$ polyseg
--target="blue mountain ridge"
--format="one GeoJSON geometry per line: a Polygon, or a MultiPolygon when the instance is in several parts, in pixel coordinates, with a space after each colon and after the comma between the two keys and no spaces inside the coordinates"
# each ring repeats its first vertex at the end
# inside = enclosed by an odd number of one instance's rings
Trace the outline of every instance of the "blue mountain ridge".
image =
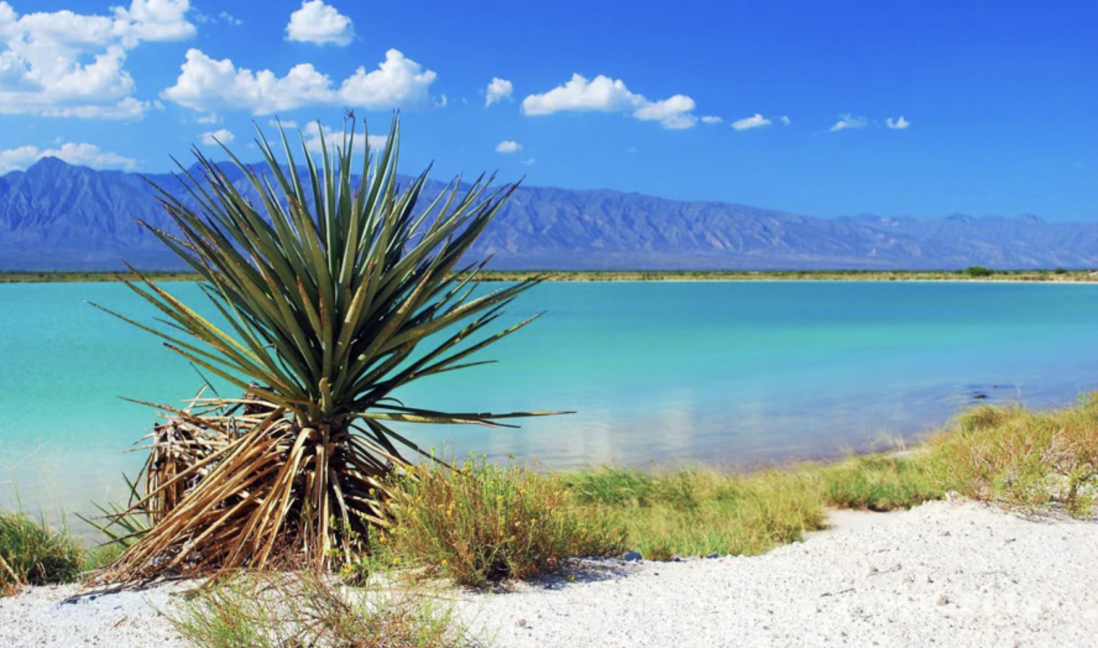
{"type": "MultiPolygon", "coordinates": [[[[571,190],[548,187],[521,186],[471,251],[477,258],[492,255],[491,267],[502,269],[953,269],[976,265],[1011,269],[1098,267],[1098,223],[1048,223],[1035,216],[914,218],[864,215],[824,219],[722,202],[672,200],[611,190],[571,190]]],[[[26,170],[0,175],[0,270],[96,270],[121,268],[123,259],[142,269],[179,269],[182,263],[136,221],[170,229],[170,220],[156,200],[156,191],[136,173],[96,170],[45,157],[26,170]]],[[[181,197],[185,193],[171,174],[150,174],[145,177],[181,197]]],[[[231,176],[239,188],[248,187],[243,175],[235,167],[231,176]]],[[[433,181],[426,191],[429,197],[445,186],[433,181]]]]}

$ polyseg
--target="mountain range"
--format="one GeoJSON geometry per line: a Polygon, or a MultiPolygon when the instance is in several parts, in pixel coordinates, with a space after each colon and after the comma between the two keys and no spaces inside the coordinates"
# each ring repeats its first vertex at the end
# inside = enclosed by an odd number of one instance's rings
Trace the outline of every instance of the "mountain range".
{"type": "MultiPolygon", "coordinates": [[[[682,201],[608,190],[578,190],[522,186],[473,248],[477,257],[492,255],[492,268],[509,269],[953,269],[976,265],[1014,269],[1098,267],[1098,223],[1051,223],[1031,215],[1012,217],[976,217],[957,215],[940,218],[881,217],[865,215],[828,219],[720,202],[682,201]]],[[[26,170],[0,175],[0,270],[94,270],[119,268],[123,259],[143,269],[178,269],[180,262],[136,221],[168,228],[169,219],[155,199],[155,190],[137,174],[75,166],[54,158],[43,158],[26,170]]],[[[153,174],[145,177],[168,189],[180,186],[170,174],[153,174]]],[[[235,169],[237,186],[246,186],[242,173],[235,169]]],[[[428,191],[439,191],[443,185],[435,182],[428,191]]]]}

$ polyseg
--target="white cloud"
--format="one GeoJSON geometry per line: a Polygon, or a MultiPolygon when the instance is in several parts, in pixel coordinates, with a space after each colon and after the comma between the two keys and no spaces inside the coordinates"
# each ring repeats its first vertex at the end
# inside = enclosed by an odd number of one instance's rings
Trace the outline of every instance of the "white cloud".
{"type": "Polygon", "coordinates": [[[43,108],[39,114],[48,117],[74,117],[88,119],[135,120],[142,119],[151,106],[162,110],[162,105],[158,102],[147,102],[139,101],[131,97],[126,97],[115,104],[95,105],[81,105],[65,107],[57,107],[43,108]]]}
{"type": "Polygon", "coordinates": [[[114,7],[115,18],[113,29],[114,33],[121,37],[123,46],[133,48],[141,41],[176,41],[191,38],[196,34],[196,28],[184,17],[190,9],[189,0],[132,0],[130,8],[114,7]]]}
{"type": "Polygon", "coordinates": [[[351,43],[355,35],[352,20],[321,0],[309,0],[302,3],[301,7],[292,13],[286,28],[287,40],[312,43],[320,45],[331,44],[344,47],[351,43]]]}
{"type": "Polygon", "coordinates": [[[666,129],[683,129],[693,127],[697,122],[697,118],[692,113],[696,106],[692,98],[680,94],[661,101],[647,103],[633,113],[634,117],[643,121],[659,121],[666,129]]]}
{"type": "Polygon", "coordinates": [[[339,103],[369,109],[386,110],[405,105],[421,105],[427,103],[429,98],[428,91],[437,76],[435,72],[427,70],[395,49],[389,49],[386,54],[386,59],[377,69],[367,73],[364,67],[359,67],[354,74],[343,82],[339,91],[339,103]]]}
{"type": "Polygon", "coordinates": [[[510,81],[498,77],[494,77],[488,85],[486,89],[486,101],[485,106],[486,108],[505,99],[511,99],[513,91],[513,86],[510,81]]]}
{"type": "Polygon", "coordinates": [[[201,133],[199,138],[201,143],[206,146],[216,146],[219,144],[227,144],[231,142],[235,139],[235,135],[227,129],[222,128],[216,131],[201,133]]]}
{"type": "Polygon", "coordinates": [[[700,118],[703,123],[712,125],[713,124],[718,124],[723,123],[724,120],[718,116],[704,116],[700,118]]]}
{"type": "Polygon", "coordinates": [[[831,132],[853,129],[860,129],[866,127],[868,124],[868,120],[864,117],[855,117],[848,113],[849,114],[840,115],[840,119],[830,129],[831,132]]]}
{"type": "Polygon", "coordinates": [[[643,96],[629,91],[622,79],[615,80],[601,74],[591,80],[577,73],[565,84],[541,94],[532,94],[526,97],[521,105],[523,113],[530,116],[547,115],[563,111],[627,112],[641,121],[659,121],[665,128],[676,129],[693,127],[698,119],[692,113],[696,105],[691,97],[679,94],[660,101],[650,101],[643,96]]]}
{"type": "Polygon", "coordinates": [[[771,120],[766,118],[757,112],[755,115],[732,122],[731,127],[738,131],[763,127],[773,124],[771,120]]]}
{"type": "Polygon", "coordinates": [[[186,18],[190,9],[189,0],[133,0],[128,7],[114,7],[112,16],[80,14],[67,10],[19,15],[7,1],[0,1],[0,113],[68,117],[130,119],[142,117],[150,105],[133,97],[137,85],[124,67],[128,52],[144,42],[183,40],[194,36],[196,29],[186,18]]]}
{"type": "MultiPolygon", "coordinates": [[[[294,129],[298,128],[298,123],[294,120],[281,120],[281,126],[285,129],[294,129]]],[[[279,126],[279,120],[275,119],[272,119],[267,122],[270,126],[277,129],[279,126]]]]}
{"type": "Polygon", "coordinates": [[[191,16],[194,21],[200,24],[211,24],[224,23],[233,26],[240,26],[244,22],[226,11],[222,11],[216,16],[207,15],[197,11],[193,11],[191,16]]]}
{"type": "Polygon", "coordinates": [[[526,97],[522,104],[522,112],[527,115],[547,115],[562,111],[592,111],[613,112],[637,109],[643,105],[644,98],[629,91],[622,80],[617,80],[601,75],[590,81],[576,72],[570,81],[543,94],[533,94],[526,97]]]}
{"type": "Polygon", "coordinates": [[[535,164],[536,160],[534,157],[523,159],[520,163],[524,165],[531,165],[535,164]]]}
{"type": "Polygon", "coordinates": [[[904,116],[900,116],[898,119],[894,120],[891,118],[886,118],[886,126],[890,129],[900,129],[900,130],[908,128],[910,126],[910,122],[906,120],[904,116]]]}
{"type": "Polygon", "coordinates": [[[200,124],[219,124],[222,120],[220,116],[216,113],[209,113],[209,114],[201,116],[196,119],[196,122],[200,124]]]}
{"type": "Polygon", "coordinates": [[[310,104],[331,103],[333,94],[330,79],[317,71],[309,64],[300,64],[293,67],[285,77],[279,78],[271,71],[265,70],[255,73],[246,69],[237,69],[230,59],[214,60],[193,47],[188,51],[175,85],[160,93],[163,98],[196,110],[208,112],[220,109],[246,108],[257,114],[266,114],[281,110],[287,110],[310,104]]]}
{"type": "Polygon", "coordinates": [[[497,152],[506,154],[515,153],[523,150],[523,146],[512,140],[503,140],[494,148],[497,152]]]}
{"type": "Polygon", "coordinates": [[[46,157],[55,157],[71,164],[87,166],[99,169],[112,168],[133,169],[136,165],[136,160],[111,152],[103,151],[93,144],[67,142],[55,148],[41,149],[34,146],[23,146],[10,149],[0,149],[0,174],[27,168],[40,159],[46,157]]]}
{"type": "Polygon", "coordinates": [[[188,51],[176,84],[160,93],[163,98],[193,109],[205,112],[228,109],[245,109],[258,116],[309,106],[344,106],[377,110],[430,105],[429,89],[437,75],[392,48],[386,54],[386,60],[370,73],[361,66],[336,89],[330,78],[307,63],[297,64],[283,78],[268,70],[254,71],[236,67],[230,59],[215,60],[196,48],[188,51]]]}

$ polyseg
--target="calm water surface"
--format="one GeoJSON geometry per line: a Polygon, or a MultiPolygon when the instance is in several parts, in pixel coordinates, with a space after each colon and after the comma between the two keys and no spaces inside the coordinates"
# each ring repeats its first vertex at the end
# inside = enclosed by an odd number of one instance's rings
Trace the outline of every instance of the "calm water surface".
{"type": "MultiPolygon", "coordinates": [[[[1034,406],[1063,405],[1098,385],[1098,286],[1078,285],[781,282],[714,283],[558,283],[539,286],[519,299],[508,315],[513,321],[544,309],[547,316],[487,352],[501,363],[430,378],[398,395],[410,406],[464,410],[569,409],[574,415],[527,421],[521,430],[488,430],[474,426],[405,428],[424,444],[463,454],[473,450],[501,458],[510,453],[558,468],[605,462],[632,463],[698,461],[735,465],[834,455],[899,436],[911,438],[939,426],[982,394],[999,403],[1015,399],[1034,406]]],[[[194,370],[150,336],[91,307],[85,299],[149,320],[153,313],[118,284],[0,285],[0,506],[20,497],[24,505],[88,510],[88,502],[123,498],[121,474],[138,467],[140,455],[122,453],[152,426],[152,411],[118,397],[173,403],[193,394],[202,382],[194,370]]],[[[198,297],[195,285],[171,284],[168,289],[183,297],[198,297]]]]}

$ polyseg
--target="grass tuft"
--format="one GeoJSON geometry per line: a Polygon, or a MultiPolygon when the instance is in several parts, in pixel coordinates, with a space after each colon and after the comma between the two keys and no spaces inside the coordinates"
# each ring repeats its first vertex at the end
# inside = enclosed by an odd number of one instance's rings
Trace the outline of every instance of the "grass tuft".
{"type": "Polygon", "coordinates": [[[412,468],[409,476],[399,479],[389,506],[394,521],[389,533],[380,532],[374,542],[392,563],[424,567],[427,575],[444,577],[462,585],[478,587],[506,579],[524,579],[559,570],[569,558],[616,555],[623,551],[623,533],[609,518],[584,516],[582,511],[570,505],[571,497],[558,476],[538,474],[526,467],[511,465],[501,467],[470,459],[458,471],[430,462],[412,468]]]}
{"type": "Polygon", "coordinates": [[[311,573],[251,574],[243,572],[220,583],[198,590],[177,605],[168,618],[175,629],[197,648],[284,648],[294,646],[322,646],[356,648],[463,648],[477,645],[463,625],[458,622],[451,605],[414,588],[384,589],[375,585],[365,588],[347,588],[332,579],[311,573]]]}
{"type": "Polygon", "coordinates": [[[64,529],[54,532],[45,520],[39,523],[20,512],[0,512],[0,595],[12,594],[25,585],[40,585],[73,582],[79,578],[84,562],[84,552],[82,546],[64,529]]]}
{"type": "Polygon", "coordinates": [[[818,475],[821,495],[825,504],[838,508],[868,510],[880,512],[910,508],[929,500],[941,499],[950,488],[948,484],[939,473],[922,455],[910,456],[869,455],[855,457],[820,469],[818,475]]]}
{"type": "Polygon", "coordinates": [[[565,474],[563,478],[586,519],[606,518],[626,529],[629,548],[652,560],[668,560],[672,557],[717,554],[758,554],[780,545],[802,539],[805,531],[822,528],[823,510],[810,476],[804,473],[770,470],[744,475],[726,473],[710,468],[689,468],[659,473],[648,473],[628,468],[600,468],[592,471],[565,474]]]}
{"type": "Polygon", "coordinates": [[[1019,407],[980,406],[961,416],[954,431],[939,435],[930,441],[931,455],[928,459],[943,478],[962,494],[973,499],[992,501],[1038,510],[1059,507],[1078,517],[1092,516],[1098,491],[1098,392],[1082,398],[1076,407],[1053,410],[1032,410],[1019,407]]]}

